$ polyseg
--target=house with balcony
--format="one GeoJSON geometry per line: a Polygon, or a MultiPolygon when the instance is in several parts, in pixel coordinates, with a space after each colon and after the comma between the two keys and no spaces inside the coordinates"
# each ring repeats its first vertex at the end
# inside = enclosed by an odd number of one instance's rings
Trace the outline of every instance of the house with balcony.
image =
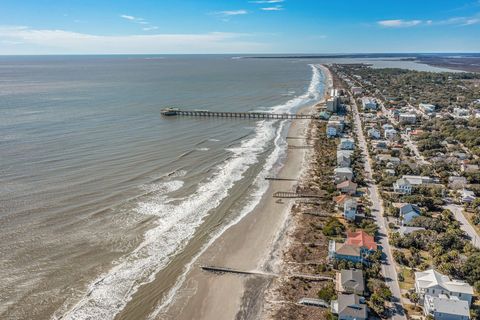
{"type": "Polygon", "coordinates": [[[469,307],[470,306],[474,292],[472,286],[465,282],[460,280],[451,280],[449,277],[438,272],[433,269],[430,269],[423,272],[415,272],[415,290],[419,295],[423,303],[427,296],[434,297],[438,297],[442,295],[445,295],[449,297],[456,297],[460,300],[466,301],[469,307]]]}

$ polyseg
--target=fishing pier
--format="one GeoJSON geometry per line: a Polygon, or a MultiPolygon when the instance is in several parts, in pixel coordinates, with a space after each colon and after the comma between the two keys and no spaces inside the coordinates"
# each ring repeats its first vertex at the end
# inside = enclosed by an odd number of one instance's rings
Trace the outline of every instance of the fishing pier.
{"type": "Polygon", "coordinates": [[[197,110],[183,110],[176,108],[166,108],[161,110],[161,116],[179,116],[202,117],[212,117],[235,118],[264,119],[319,119],[319,117],[315,115],[311,114],[302,114],[280,113],[256,112],[225,112],[219,111],[197,110]]]}

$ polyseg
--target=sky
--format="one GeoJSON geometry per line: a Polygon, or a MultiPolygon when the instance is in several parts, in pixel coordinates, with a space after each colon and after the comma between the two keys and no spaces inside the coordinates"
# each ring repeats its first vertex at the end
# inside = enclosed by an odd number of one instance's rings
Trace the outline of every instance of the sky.
{"type": "Polygon", "coordinates": [[[256,0],[42,0],[0,0],[0,55],[33,54],[131,54],[264,53],[314,53],[318,54],[341,53],[464,52],[480,52],[480,0],[256,0]]]}

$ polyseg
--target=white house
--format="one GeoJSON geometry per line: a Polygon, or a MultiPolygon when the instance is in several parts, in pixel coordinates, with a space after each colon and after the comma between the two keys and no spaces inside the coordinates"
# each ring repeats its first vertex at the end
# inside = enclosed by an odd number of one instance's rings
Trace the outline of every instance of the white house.
{"type": "Polygon", "coordinates": [[[474,201],[476,198],[474,192],[469,190],[463,189],[461,193],[461,196],[462,202],[466,203],[470,203],[474,201]]]}
{"type": "Polygon", "coordinates": [[[437,297],[441,295],[447,295],[451,297],[456,297],[460,300],[467,301],[469,306],[470,306],[473,294],[473,287],[461,280],[452,280],[447,276],[440,273],[432,269],[430,269],[423,272],[415,272],[415,289],[423,302],[426,296],[437,297]]]}
{"type": "Polygon", "coordinates": [[[344,218],[350,221],[354,221],[356,216],[357,210],[357,201],[355,198],[351,198],[347,200],[346,200],[344,204],[344,210],[343,212],[344,218]]]}
{"type": "Polygon", "coordinates": [[[430,114],[434,112],[436,108],[435,105],[429,104],[420,103],[419,105],[419,109],[426,114],[430,114]]]}
{"type": "Polygon", "coordinates": [[[373,98],[369,97],[363,97],[362,100],[362,104],[363,110],[367,111],[368,110],[377,110],[377,103],[373,98]]]}
{"type": "Polygon", "coordinates": [[[350,138],[341,138],[339,146],[340,151],[341,150],[353,150],[355,146],[355,144],[354,139],[350,138]]]}
{"type": "Polygon", "coordinates": [[[468,117],[469,115],[469,110],[467,109],[460,108],[456,107],[458,108],[454,108],[454,115],[457,117],[468,117]]]}
{"type": "Polygon", "coordinates": [[[430,177],[426,176],[421,176],[407,175],[403,175],[402,178],[408,180],[410,184],[415,185],[419,185],[433,183],[434,181],[434,179],[430,177]]]}
{"type": "Polygon", "coordinates": [[[401,178],[400,178],[393,184],[394,192],[409,195],[412,193],[412,185],[407,179],[401,178]]]}
{"type": "Polygon", "coordinates": [[[352,180],[353,176],[353,172],[351,168],[347,167],[342,167],[334,169],[334,172],[335,182],[338,183],[348,180],[352,180]]]}
{"type": "Polygon", "coordinates": [[[431,315],[436,319],[443,320],[441,319],[450,320],[466,320],[470,319],[470,314],[469,305],[467,301],[461,300],[455,296],[449,297],[446,295],[441,295],[438,297],[426,296],[424,303],[424,312],[425,316],[431,315]]]}

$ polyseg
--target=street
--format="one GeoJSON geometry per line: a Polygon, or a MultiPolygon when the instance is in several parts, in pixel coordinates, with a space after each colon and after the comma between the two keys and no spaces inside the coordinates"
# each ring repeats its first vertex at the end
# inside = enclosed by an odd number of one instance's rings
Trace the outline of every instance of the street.
{"type": "Polygon", "coordinates": [[[388,239],[387,223],[385,218],[383,216],[384,209],[383,202],[380,196],[378,188],[373,179],[372,172],[371,158],[369,154],[366,141],[362,130],[361,121],[356,102],[354,101],[352,108],[355,124],[355,130],[361,150],[365,160],[365,169],[366,177],[369,181],[368,190],[372,204],[371,211],[379,228],[379,242],[386,257],[386,262],[382,264],[382,272],[386,283],[392,293],[392,301],[395,308],[394,313],[391,318],[397,320],[406,320],[406,318],[402,304],[400,288],[398,282],[397,273],[393,259],[392,252],[388,239]]]}

